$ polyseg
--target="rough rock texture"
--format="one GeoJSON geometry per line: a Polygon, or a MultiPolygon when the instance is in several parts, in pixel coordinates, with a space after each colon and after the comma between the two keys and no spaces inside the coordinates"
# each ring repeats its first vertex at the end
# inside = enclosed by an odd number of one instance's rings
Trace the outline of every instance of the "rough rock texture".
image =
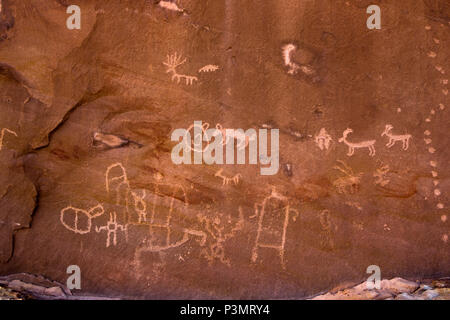
{"type": "Polygon", "coordinates": [[[364,282],[356,286],[316,296],[311,300],[450,300],[450,282],[448,278],[435,281],[426,280],[422,283],[414,282],[399,278],[394,278],[390,280],[382,280],[380,289],[367,289],[367,284],[364,282]]]}
{"type": "Polygon", "coordinates": [[[450,6],[447,0],[340,0],[224,1],[80,0],[82,30],[69,30],[66,26],[68,0],[2,0],[0,19],[0,275],[31,273],[66,284],[68,265],[81,267],[82,290],[73,290],[73,295],[107,295],[111,297],[159,298],[299,298],[311,296],[345,282],[363,282],[368,265],[379,265],[383,278],[401,277],[418,279],[447,276],[450,269],[448,210],[450,186],[448,125],[450,119],[448,97],[450,6]],[[196,120],[223,128],[280,129],[280,169],[275,176],[261,176],[260,165],[175,165],[171,160],[171,133],[178,128],[188,129],[196,120]],[[382,30],[367,30],[367,6],[378,3],[382,11],[382,30]],[[351,156],[352,143],[358,143],[351,156]]]}

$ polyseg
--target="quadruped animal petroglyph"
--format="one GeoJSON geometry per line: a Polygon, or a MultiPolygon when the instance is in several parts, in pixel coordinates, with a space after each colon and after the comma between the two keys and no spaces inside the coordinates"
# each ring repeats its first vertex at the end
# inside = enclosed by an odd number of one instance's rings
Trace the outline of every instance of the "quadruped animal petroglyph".
{"type": "Polygon", "coordinates": [[[351,142],[347,140],[347,136],[351,133],[353,133],[353,129],[347,128],[343,133],[343,137],[339,139],[340,144],[342,142],[346,144],[349,148],[347,155],[350,156],[354,155],[355,149],[366,148],[370,149],[369,150],[369,156],[375,156],[375,148],[374,143],[375,145],[376,140],[371,140],[359,142],[351,142]]]}
{"type": "Polygon", "coordinates": [[[389,124],[387,124],[384,131],[381,135],[382,136],[386,136],[389,138],[389,142],[385,145],[389,148],[393,147],[394,145],[397,141],[401,141],[402,143],[403,150],[407,150],[409,146],[409,140],[413,137],[409,134],[399,135],[395,135],[391,133],[393,126],[389,124]]]}

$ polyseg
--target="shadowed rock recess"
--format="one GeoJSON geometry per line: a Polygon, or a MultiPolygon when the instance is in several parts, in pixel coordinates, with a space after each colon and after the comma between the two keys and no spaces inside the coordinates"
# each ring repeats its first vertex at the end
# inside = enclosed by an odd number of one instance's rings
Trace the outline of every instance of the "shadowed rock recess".
{"type": "MultiPolygon", "coordinates": [[[[404,283],[449,277],[450,263],[449,245],[450,171],[448,78],[450,73],[450,3],[445,0],[284,0],[274,1],[226,0],[214,1],[192,0],[76,0],[81,10],[81,29],[70,30],[65,26],[71,1],[1,0],[0,25],[0,276],[22,275],[12,278],[12,289],[35,288],[44,296],[66,295],[67,268],[74,264],[81,269],[81,290],[71,289],[71,295],[119,298],[175,298],[294,299],[311,297],[346,283],[355,285],[368,279],[367,266],[379,265],[382,279],[404,278],[404,283]],[[195,130],[194,121],[202,121],[203,128],[268,130],[279,129],[279,170],[273,175],[261,175],[263,157],[253,164],[175,164],[172,160],[172,132],[181,128],[195,130]],[[381,7],[381,29],[368,30],[366,8],[373,3],[381,7]]],[[[403,291],[404,298],[438,288],[434,286],[403,291]]],[[[236,137],[237,149],[254,143],[236,137]]]]}

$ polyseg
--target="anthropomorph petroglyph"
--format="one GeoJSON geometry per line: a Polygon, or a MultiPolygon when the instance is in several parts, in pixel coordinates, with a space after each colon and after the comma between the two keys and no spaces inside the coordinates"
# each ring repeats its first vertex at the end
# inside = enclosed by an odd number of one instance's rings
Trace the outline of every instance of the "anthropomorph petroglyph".
{"type": "MultiPolygon", "coordinates": [[[[319,215],[319,219],[321,226],[322,230],[321,231],[321,238],[320,242],[322,247],[326,250],[330,250],[334,249],[335,245],[332,237],[333,231],[333,225],[331,220],[331,216],[329,210],[322,210],[319,215]]],[[[337,226],[334,226],[334,229],[337,229],[337,226]]]]}
{"type": "Polygon", "coordinates": [[[391,133],[393,126],[389,124],[387,124],[384,131],[381,135],[382,136],[386,135],[389,138],[389,142],[385,145],[389,148],[391,148],[397,141],[401,141],[403,145],[403,150],[407,150],[409,146],[409,140],[413,137],[409,134],[399,135],[395,135],[391,133]]]}
{"type": "Polygon", "coordinates": [[[218,70],[219,70],[219,66],[215,65],[214,65],[208,64],[210,65],[207,65],[198,70],[199,73],[206,72],[204,73],[214,72],[218,70]]]}
{"type": "Polygon", "coordinates": [[[354,153],[355,149],[362,148],[368,148],[369,150],[369,156],[375,156],[375,149],[374,145],[376,141],[377,140],[371,140],[359,142],[355,143],[356,142],[351,142],[347,140],[347,136],[351,133],[353,133],[353,129],[347,128],[343,133],[343,137],[339,139],[339,143],[344,142],[349,148],[349,150],[347,154],[348,156],[352,156],[354,153]]]}
{"type": "Polygon", "coordinates": [[[299,214],[297,210],[290,207],[288,198],[278,193],[274,187],[272,187],[271,194],[265,198],[261,204],[255,203],[255,215],[250,218],[258,217],[258,225],[256,238],[252,252],[251,261],[256,262],[258,258],[259,250],[263,248],[273,249],[277,251],[280,258],[280,262],[283,269],[286,268],[284,255],[285,255],[286,234],[291,214],[294,214],[293,219],[295,221],[299,214]],[[277,238],[275,241],[273,237],[277,238]]]}
{"type": "Polygon", "coordinates": [[[0,151],[2,150],[4,137],[6,132],[7,133],[8,133],[17,137],[18,137],[17,133],[9,129],[5,128],[4,127],[1,131],[0,136],[0,151]]]}
{"type": "Polygon", "coordinates": [[[334,166],[334,169],[338,170],[344,174],[344,176],[337,179],[332,183],[337,190],[337,192],[342,194],[347,193],[352,194],[358,191],[360,186],[361,180],[363,173],[355,174],[351,168],[344,162],[340,160],[336,161],[341,165],[334,166]]]}
{"type": "Polygon", "coordinates": [[[78,234],[86,234],[91,231],[92,223],[92,219],[96,218],[104,214],[104,209],[102,205],[98,204],[98,205],[88,210],[81,209],[70,206],[65,208],[61,210],[60,215],[60,220],[65,228],[78,234]]]}
{"type": "Polygon", "coordinates": [[[229,259],[226,259],[224,243],[235,236],[238,231],[242,230],[244,222],[244,219],[241,206],[239,208],[239,219],[233,226],[231,222],[231,216],[226,217],[222,214],[217,215],[214,217],[210,217],[203,215],[199,215],[200,220],[204,225],[208,235],[208,239],[211,239],[213,243],[202,249],[201,253],[208,261],[210,266],[216,259],[227,266],[231,266],[229,259]]]}
{"type": "Polygon", "coordinates": [[[240,180],[241,177],[242,179],[242,175],[240,174],[239,173],[230,178],[225,176],[222,174],[224,169],[223,168],[216,172],[215,176],[221,178],[223,183],[222,185],[228,185],[233,182],[235,184],[233,185],[238,185],[240,180]]]}
{"type": "Polygon", "coordinates": [[[325,128],[322,128],[319,133],[319,134],[315,136],[315,141],[316,145],[321,149],[319,150],[324,150],[324,149],[328,150],[330,146],[330,144],[332,140],[331,136],[328,134],[325,128]]]}
{"type": "Polygon", "coordinates": [[[176,69],[179,66],[185,63],[186,62],[186,58],[182,59],[182,55],[178,56],[176,52],[172,55],[167,55],[167,61],[162,63],[167,67],[166,72],[167,73],[172,73],[172,77],[171,79],[172,81],[176,79],[178,84],[179,82],[180,84],[181,79],[185,79],[185,84],[188,85],[192,85],[194,81],[198,81],[198,78],[194,76],[191,76],[183,74],[179,74],[176,69]]]}
{"type": "Polygon", "coordinates": [[[117,222],[117,216],[116,212],[112,212],[111,214],[110,212],[110,218],[107,223],[107,225],[99,227],[96,227],[96,232],[99,233],[103,231],[107,231],[107,236],[106,247],[109,247],[111,244],[111,240],[112,238],[113,245],[116,246],[117,244],[117,233],[119,230],[123,232],[126,230],[126,226],[122,225],[117,222]]]}

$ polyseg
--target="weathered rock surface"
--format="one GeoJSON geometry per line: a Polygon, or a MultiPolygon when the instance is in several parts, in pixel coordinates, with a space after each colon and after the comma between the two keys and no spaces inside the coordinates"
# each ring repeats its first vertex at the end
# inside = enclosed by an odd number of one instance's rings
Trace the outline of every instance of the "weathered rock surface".
{"type": "MultiPolygon", "coordinates": [[[[305,298],[347,282],[359,283],[367,278],[366,270],[369,265],[379,265],[383,278],[401,277],[419,279],[448,276],[450,266],[448,213],[450,185],[449,112],[448,96],[450,5],[446,0],[365,1],[361,0],[297,1],[220,1],[80,0],[81,30],[66,29],[68,1],[1,0],[0,27],[0,276],[29,272],[66,284],[68,265],[78,265],[81,270],[81,290],[72,290],[74,295],[146,298],[305,298]],[[188,129],[197,119],[213,128],[280,129],[278,174],[262,176],[259,165],[175,165],[171,159],[171,133],[178,128],[188,129]],[[378,3],[382,11],[382,30],[367,30],[367,6],[378,3]]],[[[42,286],[54,293],[54,286],[42,286]]]]}

